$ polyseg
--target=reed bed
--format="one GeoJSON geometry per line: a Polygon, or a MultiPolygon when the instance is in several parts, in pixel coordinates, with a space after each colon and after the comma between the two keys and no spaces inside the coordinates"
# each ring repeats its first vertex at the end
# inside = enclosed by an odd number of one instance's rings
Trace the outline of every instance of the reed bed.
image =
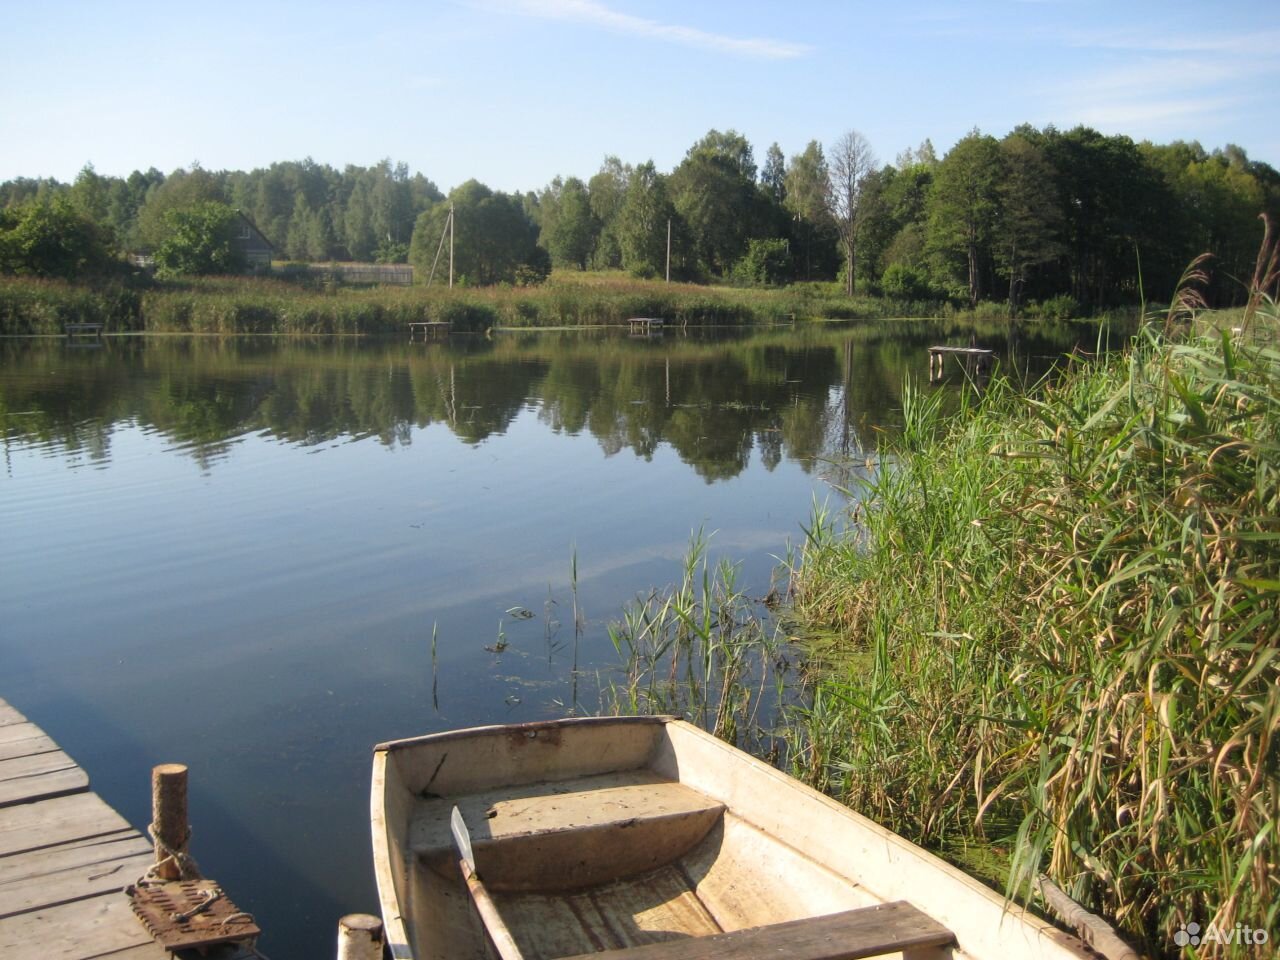
{"type": "Polygon", "coordinates": [[[793,713],[795,768],[810,781],[918,842],[941,849],[974,842],[1007,852],[1009,894],[1030,900],[1035,876],[1045,873],[1082,903],[1104,914],[1155,956],[1260,957],[1242,938],[1179,947],[1173,937],[1185,925],[1280,933],[1280,837],[1280,354],[1273,345],[1278,308],[1256,283],[1250,310],[1237,327],[1194,339],[1195,285],[1185,287],[1165,321],[1144,328],[1129,351],[1045,382],[1028,393],[998,382],[957,415],[943,417],[936,394],[908,388],[904,433],[881,452],[882,469],[858,495],[854,528],[839,531],[828,516],[814,517],[797,574],[796,614],[834,639],[810,642],[811,665],[820,673],[807,707],[793,713]]]}
{"type": "Polygon", "coordinates": [[[141,292],[125,284],[114,283],[93,287],[70,284],[64,281],[25,277],[0,277],[0,335],[62,334],[66,323],[85,322],[102,323],[107,330],[123,331],[140,329],[141,292]]]}
{"type": "Polygon", "coordinates": [[[604,712],[616,714],[672,714],[694,722],[725,740],[771,760],[777,760],[784,742],[777,727],[791,687],[789,651],[783,630],[769,612],[777,595],[772,589],[765,598],[752,598],[739,587],[736,566],[727,560],[711,563],[707,537],[700,531],[693,535],[679,582],[636,599],[609,628],[609,635],[622,664],[622,676],[602,685],[604,712]]]}
{"type": "Polygon", "coordinates": [[[859,319],[938,315],[940,304],[903,302],[871,297],[846,298],[827,284],[804,284],[782,289],[736,288],[638,280],[618,273],[555,273],[544,285],[448,289],[440,286],[378,287],[331,285],[288,277],[218,277],[150,282],[140,279],[107,287],[25,278],[0,278],[0,334],[61,333],[63,323],[88,320],[105,323],[109,332],[135,331],[207,333],[339,334],[402,333],[410,322],[448,322],[453,330],[480,331],[498,327],[592,326],[624,323],[629,317],[652,316],[680,325],[777,323],[799,319],[859,319]]]}

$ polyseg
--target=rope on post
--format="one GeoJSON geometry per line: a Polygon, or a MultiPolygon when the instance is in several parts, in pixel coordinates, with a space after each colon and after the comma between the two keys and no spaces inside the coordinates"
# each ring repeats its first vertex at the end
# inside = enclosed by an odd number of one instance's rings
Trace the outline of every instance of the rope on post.
{"type": "Polygon", "coordinates": [[[158,879],[168,881],[200,878],[198,870],[187,852],[191,832],[188,820],[187,787],[189,770],[185,764],[171,764],[156,765],[152,772],[152,822],[147,829],[154,843],[156,862],[150,872],[158,879]]]}

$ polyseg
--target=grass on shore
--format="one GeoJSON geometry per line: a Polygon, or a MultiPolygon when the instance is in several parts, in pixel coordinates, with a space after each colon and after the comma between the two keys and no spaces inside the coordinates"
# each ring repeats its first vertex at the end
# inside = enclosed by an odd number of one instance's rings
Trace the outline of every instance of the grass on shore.
{"type": "MultiPolygon", "coordinates": [[[[673,324],[756,324],[817,319],[871,319],[891,317],[969,316],[945,302],[896,300],[868,295],[847,296],[833,283],[804,283],[782,288],[712,286],[636,279],[620,272],[557,271],[542,285],[523,287],[501,286],[483,288],[326,286],[316,281],[263,277],[213,277],[176,281],[117,283],[99,287],[22,277],[0,277],[0,334],[59,334],[67,321],[105,322],[107,332],[142,331],[152,332],[327,334],[402,333],[409,322],[445,321],[455,330],[479,331],[495,327],[539,327],[619,324],[635,316],[660,317],[673,324]]],[[[1007,316],[1005,305],[980,304],[979,320],[1007,316]]]]}
{"type": "MultiPolygon", "coordinates": [[[[828,518],[817,517],[803,553],[796,610],[835,639],[811,645],[820,673],[810,704],[794,724],[796,768],[812,782],[918,842],[938,849],[984,843],[1010,850],[1009,892],[1029,899],[1033,878],[1042,871],[1088,907],[1103,913],[1155,955],[1178,956],[1172,937],[1183,923],[1277,930],[1280,896],[1280,356],[1275,348],[1276,304],[1259,295],[1236,327],[1195,339],[1179,338],[1193,300],[1185,296],[1165,324],[1146,328],[1127,355],[1076,370],[1028,396],[998,383],[959,417],[941,418],[937,394],[910,390],[902,438],[881,452],[885,467],[862,493],[853,531],[837,533],[828,518]]],[[[1254,946],[1204,944],[1194,956],[1247,956],[1254,946]]]]}

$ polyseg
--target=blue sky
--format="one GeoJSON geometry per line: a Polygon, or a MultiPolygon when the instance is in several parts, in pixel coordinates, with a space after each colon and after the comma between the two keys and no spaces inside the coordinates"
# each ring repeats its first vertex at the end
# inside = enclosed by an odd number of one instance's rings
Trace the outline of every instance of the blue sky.
{"type": "Polygon", "coordinates": [[[418,2],[177,4],[6,0],[0,78],[0,179],[44,175],[70,181],[85,163],[114,176],[153,165],[166,172],[197,161],[207,169],[244,169],[307,157],[336,166],[401,159],[446,190],[471,177],[508,191],[538,189],[556,175],[590,177],[607,153],[669,171],[708,129],[737,129],[753,143],[758,163],[775,140],[789,157],[815,138],[826,145],[850,128],[863,132],[884,163],[928,136],[941,154],[974,126],[999,137],[1021,122],[1067,128],[1082,123],[1139,140],[1198,140],[1208,148],[1234,143],[1280,169],[1280,31],[1273,1],[1152,2],[1117,0],[975,0],[943,3],[813,0],[676,3],[665,0],[422,0],[418,2]]]}

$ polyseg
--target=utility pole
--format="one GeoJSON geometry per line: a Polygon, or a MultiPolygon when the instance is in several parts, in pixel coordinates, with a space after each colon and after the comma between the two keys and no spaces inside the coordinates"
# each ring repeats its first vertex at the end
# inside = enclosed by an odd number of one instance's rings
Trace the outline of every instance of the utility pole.
{"type": "Polygon", "coordinates": [[[443,251],[445,240],[447,235],[449,242],[449,288],[453,288],[454,264],[454,207],[451,203],[445,226],[442,232],[430,273],[427,283],[428,287],[434,278],[439,259],[443,251]]]}

